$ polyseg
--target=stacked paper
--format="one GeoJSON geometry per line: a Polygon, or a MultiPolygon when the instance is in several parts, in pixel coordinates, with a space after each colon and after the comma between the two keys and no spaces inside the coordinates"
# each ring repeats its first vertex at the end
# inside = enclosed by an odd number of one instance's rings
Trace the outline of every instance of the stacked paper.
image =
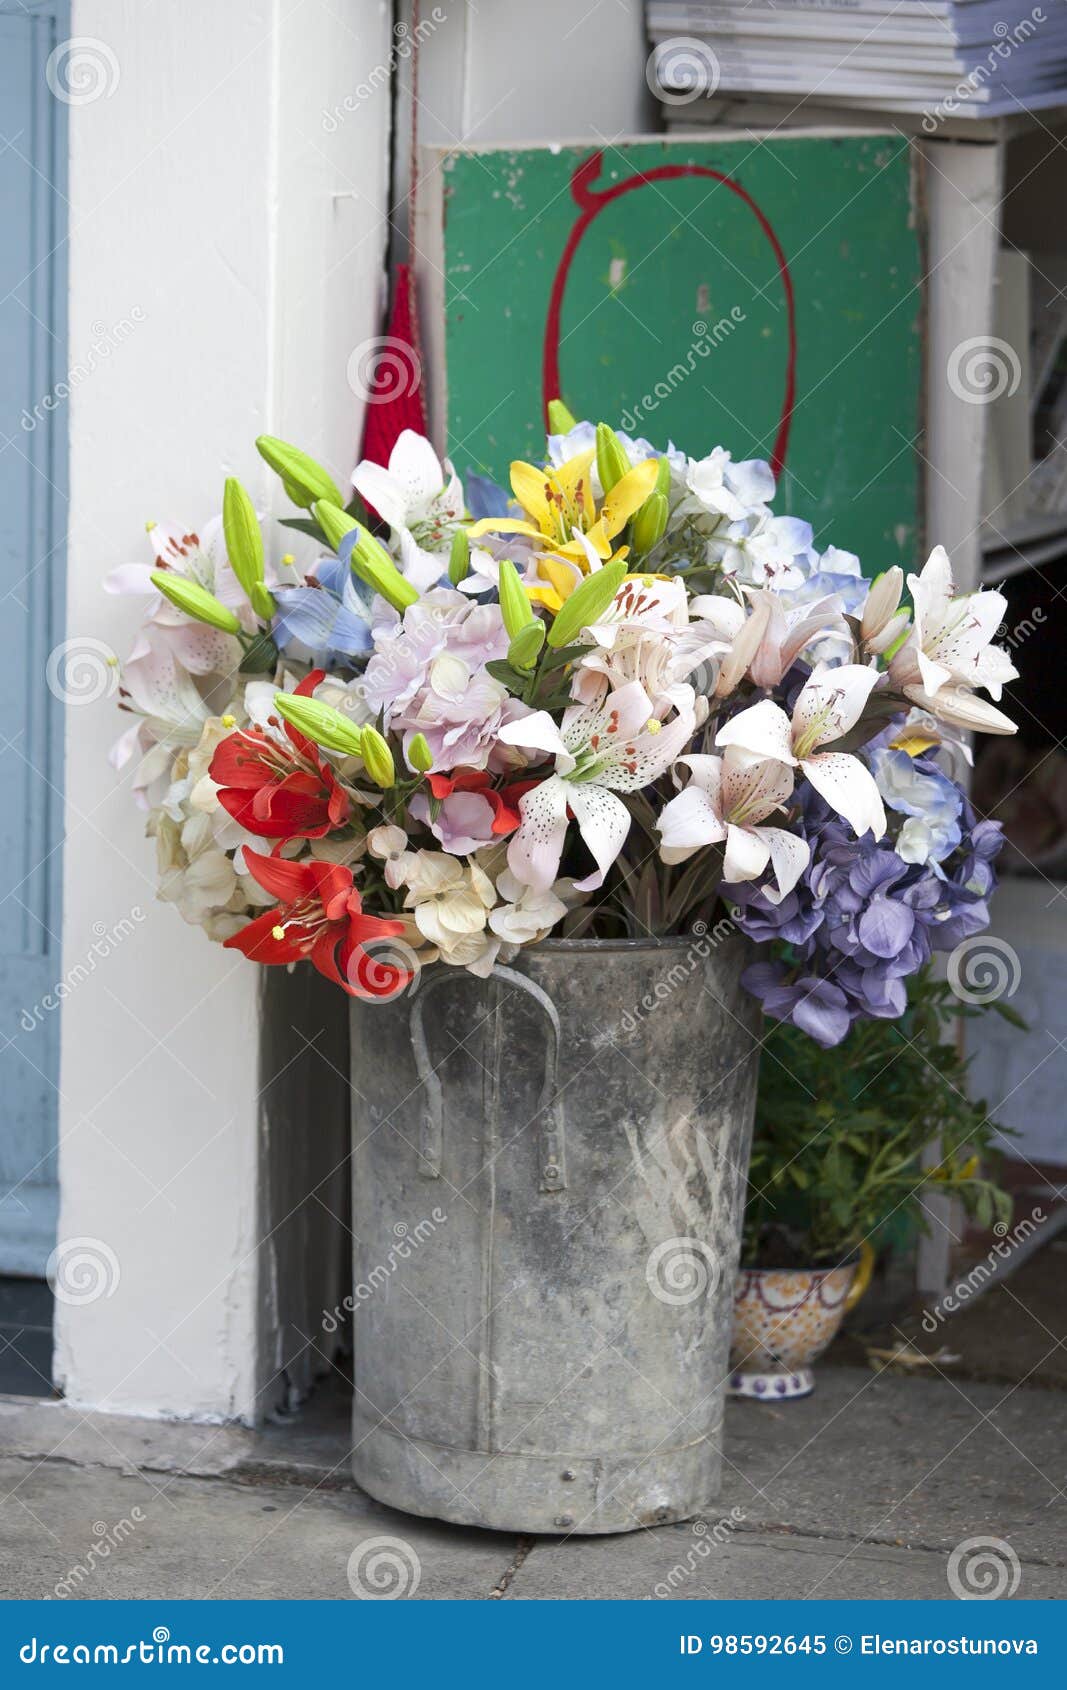
{"type": "Polygon", "coordinates": [[[654,47],[653,63],[661,97],[668,111],[714,94],[783,96],[851,109],[866,107],[954,117],[994,117],[1062,103],[1067,99],[1067,2],[1053,0],[1006,10],[1002,0],[710,0],[703,4],[678,4],[676,0],[648,0],[648,28],[654,47]]]}

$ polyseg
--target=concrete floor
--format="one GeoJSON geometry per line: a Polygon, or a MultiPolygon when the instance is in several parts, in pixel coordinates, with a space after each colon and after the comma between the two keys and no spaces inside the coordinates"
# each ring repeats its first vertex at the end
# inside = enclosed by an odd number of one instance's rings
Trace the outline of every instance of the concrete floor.
{"type": "Polygon", "coordinates": [[[62,1403],[0,1398],[0,1595],[42,1598],[352,1598],[359,1593],[466,1599],[950,1598],[974,1555],[971,1538],[993,1539],[994,1578],[1018,1598],[1067,1598],[1066,1401],[1058,1391],[829,1366],[811,1399],[791,1405],[733,1403],[728,1411],[726,1482],[699,1521],[609,1538],[526,1538],[450,1527],[396,1513],[371,1501],[348,1480],[345,1405],[340,1393],[324,1391],[298,1420],[258,1432],[84,1414],[62,1403]]]}

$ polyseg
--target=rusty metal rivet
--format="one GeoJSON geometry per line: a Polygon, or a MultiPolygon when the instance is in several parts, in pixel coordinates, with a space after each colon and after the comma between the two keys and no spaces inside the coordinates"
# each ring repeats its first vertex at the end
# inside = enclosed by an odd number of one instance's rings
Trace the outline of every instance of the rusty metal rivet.
{"type": "Polygon", "coordinates": [[[564,1514],[556,1517],[554,1523],[557,1527],[564,1528],[568,1528],[572,1526],[574,1522],[572,1516],[564,1514]]]}

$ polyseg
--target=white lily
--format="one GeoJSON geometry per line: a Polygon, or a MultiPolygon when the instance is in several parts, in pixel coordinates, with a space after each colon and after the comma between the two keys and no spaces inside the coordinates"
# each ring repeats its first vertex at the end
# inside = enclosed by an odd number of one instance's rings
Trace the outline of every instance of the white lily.
{"type": "Polygon", "coordinates": [[[808,862],[811,850],[805,840],[781,827],[760,825],[789,799],[794,787],[793,769],[786,763],[772,760],[755,760],[733,747],[722,756],[696,754],[678,759],[692,770],[692,783],[666,805],[657,825],[662,837],[660,856],[667,863],[680,863],[706,845],[725,842],[723,878],[727,883],[754,879],[772,864],[778,891],[767,890],[768,899],[777,903],[792,890],[808,862]]]}
{"type": "MultiPolygon", "coordinates": [[[[1004,683],[1018,677],[1008,653],[991,643],[1006,611],[1006,599],[997,591],[980,591],[956,596],[950,561],[943,546],[934,549],[920,574],[907,577],[915,611],[914,628],[890,662],[890,683],[915,702],[940,714],[937,699],[944,689],[947,693],[946,703],[953,708],[959,691],[982,686],[995,701],[1000,699],[1004,683]]],[[[973,720],[960,725],[987,727],[987,731],[1009,732],[1015,729],[999,711],[988,711],[997,725],[973,720]]],[[[979,701],[978,717],[984,716],[988,708],[979,701]]],[[[946,719],[960,721],[959,713],[946,719]]]]}
{"type": "MultiPolygon", "coordinates": [[[[233,637],[191,619],[162,596],[151,580],[152,572],[162,569],[183,576],[206,590],[239,616],[249,631],[255,625],[250,605],[227,560],[221,515],[205,524],[200,534],[168,522],[150,523],[147,532],[154,555],[153,564],[132,563],[116,567],[104,579],[104,590],[112,594],[146,596],[151,602],[146,618],[147,626],[164,630],[165,639],[184,668],[193,674],[232,673],[240,662],[240,647],[233,637]]],[[[136,659],[145,653],[143,635],[131,656],[136,659]]]]}
{"type": "Polygon", "coordinates": [[[464,515],[464,493],[459,479],[447,458],[443,466],[429,441],[412,430],[403,430],[391,450],[388,468],[364,459],[353,472],[352,481],[358,492],[388,524],[399,547],[403,572],[420,592],[435,586],[447,566],[447,555],[455,528],[464,515]]]}
{"type": "MultiPolygon", "coordinates": [[[[690,620],[690,602],[682,577],[627,576],[611,604],[598,621],[582,632],[594,648],[577,662],[573,695],[587,704],[632,682],[640,683],[653,702],[654,714],[662,719],[675,710],[684,711],[692,706],[693,690],[687,679],[702,665],[709,664],[713,676],[718,671],[713,662],[723,647],[719,628],[709,621],[690,620]]],[[[705,697],[698,698],[696,727],[701,725],[708,711],[705,697]]]]}
{"type": "Polygon", "coordinates": [[[520,799],[521,825],[508,844],[508,865],[518,881],[539,889],[549,888],[556,879],[568,827],[568,811],[572,814],[597,865],[596,871],[574,885],[579,892],[599,888],[630,832],[631,816],[616,793],[635,791],[651,783],[674,762],[696,730],[692,706],[665,725],[656,718],[647,692],[636,682],[617,689],[599,703],[570,706],[559,727],[547,712],[539,711],[505,725],[499,732],[505,742],[555,755],[555,771],[520,799]]]}
{"type": "Polygon", "coordinates": [[[819,748],[839,739],[856,724],[879,677],[878,671],[859,665],[843,665],[814,671],[799,694],[791,721],[782,708],[766,699],[733,716],[715,736],[718,747],[737,746],[756,758],[769,758],[800,769],[830,806],[848,821],[858,837],[869,829],[877,839],[886,831],[885,811],[872,774],[858,758],[846,753],[822,752],[819,748]]]}

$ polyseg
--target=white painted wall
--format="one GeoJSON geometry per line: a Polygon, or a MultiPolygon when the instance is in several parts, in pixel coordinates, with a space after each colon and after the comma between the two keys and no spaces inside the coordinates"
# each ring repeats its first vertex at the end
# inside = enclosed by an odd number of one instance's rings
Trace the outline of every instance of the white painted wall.
{"type": "MultiPolygon", "coordinates": [[[[109,93],[71,109],[70,348],[73,362],[107,325],[143,312],[132,333],[73,395],[70,418],[71,492],[67,637],[89,636],[125,653],[137,618],[134,602],[104,597],[99,583],[112,564],[145,555],[145,518],[201,523],[218,508],[224,475],[236,472],[265,500],[269,481],[251,442],[264,429],[301,442],[346,479],[359,441],[359,406],[345,379],[349,353],[379,328],[388,158],[388,89],[356,102],[338,125],[323,121],[389,52],[384,0],[181,0],[75,0],[72,35],[102,43],[114,66],[109,93]]],[[[272,1400],[261,1362],[271,1280],[259,1239],[256,971],[155,902],[154,856],[127,788],[105,761],[122,720],[108,702],[68,712],[64,921],[65,969],[86,958],[94,938],[139,908],[132,932],[63,1007],[60,1240],[99,1239],[119,1264],[113,1295],[57,1308],[57,1381],[74,1401],[126,1412],[250,1418],[272,1400]]]]}

